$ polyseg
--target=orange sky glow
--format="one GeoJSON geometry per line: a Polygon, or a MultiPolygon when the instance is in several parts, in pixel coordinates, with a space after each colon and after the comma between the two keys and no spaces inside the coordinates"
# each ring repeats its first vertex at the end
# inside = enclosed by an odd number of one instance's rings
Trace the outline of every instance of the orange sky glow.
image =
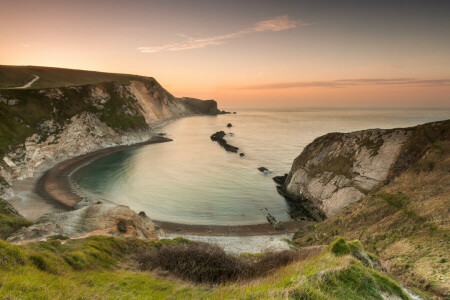
{"type": "Polygon", "coordinates": [[[450,21],[445,12],[449,5],[412,0],[409,4],[390,4],[389,10],[369,1],[339,6],[331,1],[227,1],[102,1],[17,1],[0,1],[0,65],[36,65],[135,74],[154,77],[168,90],[176,96],[186,96],[217,100],[222,107],[450,107],[450,21]]]}

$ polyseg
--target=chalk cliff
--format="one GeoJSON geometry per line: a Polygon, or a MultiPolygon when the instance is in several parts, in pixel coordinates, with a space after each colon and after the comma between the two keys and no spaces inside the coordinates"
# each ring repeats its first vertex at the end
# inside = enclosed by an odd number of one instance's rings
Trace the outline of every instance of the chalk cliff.
{"type": "Polygon", "coordinates": [[[22,89],[0,89],[0,194],[7,198],[13,193],[10,187],[12,180],[32,176],[39,165],[48,160],[60,160],[101,148],[144,141],[150,137],[151,127],[159,121],[184,116],[199,114],[218,114],[217,103],[213,100],[204,101],[191,98],[177,98],[164,89],[155,79],[148,77],[69,70],[70,76],[65,73],[58,74],[57,81],[49,81],[50,76],[45,77],[44,71],[51,74],[61,72],[61,69],[44,68],[34,69],[30,67],[30,72],[39,72],[40,78],[35,84],[49,84],[50,88],[22,89]],[[69,85],[72,81],[76,83],[81,82],[79,78],[105,79],[109,79],[109,75],[113,81],[97,82],[91,84],[69,85]]]}
{"type": "MultiPolygon", "coordinates": [[[[373,129],[347,133],[331,133],[318,138],[308,145],[294,161],[291,170],[283,184],[278,188],[281,194],[291,201],[299,203],[304,203],[313,218],[320,219],[332,216],[348,205],[361,199],[369,192],[387,183],[404,170],[412,163],[420,157],[424,149],[414,143],[417,132],[424,130],[424,125],[410,128],[398,129],[373,129]]],[[[444,128],[448,127],[448,121],[426,124],[427,131],[438,132],[444,128]]]]}

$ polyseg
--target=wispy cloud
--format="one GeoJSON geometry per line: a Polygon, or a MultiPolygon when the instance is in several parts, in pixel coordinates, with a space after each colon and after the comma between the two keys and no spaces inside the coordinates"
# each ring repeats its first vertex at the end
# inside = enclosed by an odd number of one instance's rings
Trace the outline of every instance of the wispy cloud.
{"type": "Polygon", "coordinates": [[[21,44],[21,46],[26,48],[30,48],[32,46],[29,44],[21,44]]]}
{"type": "Polygon", "coordinates": [[[401,65],[382,64],[377,64],[379,65],[370,65],[357,68],[357,70],[383,70],[398,69],[402,67],[401,65]]]}
{"type": "Polygon", "coordinates": [[[374,79],[364,78],[358,79],[343,79],[327,81],[308,81],[286,82],[270,83],[258,85],[253,85],[236,88],[239,89],[284,89],[302,87],[323,87],[340,88],[352,86],[373,85],[405,85],[428,86],[450,86],[450,79],[425,79],[403,78],[394,78],[390,79],[378,78],[374,79]]]}
{"type": "Polygon", "coordinates": [[[281,31],[294,28],[298,26],[306,26],[310,24],[294,20],[290,20],[288,16],[284,15],[285,16],[280,16],[267,20],[256,23],[254,26],[230,33],[226,34],[201,38],[193,38],[180,34],[178,35],[186,39],[184,41],[169,43],[157,46],[142,47],[138,47],[137,50],[143,53],[153,53],[163,51],[177,51],[191,49],[201,48],[212,45],[218,45],[222,44],[227,40],[237,38],[249,34],[257,32],[274,31],[281,31]]]}

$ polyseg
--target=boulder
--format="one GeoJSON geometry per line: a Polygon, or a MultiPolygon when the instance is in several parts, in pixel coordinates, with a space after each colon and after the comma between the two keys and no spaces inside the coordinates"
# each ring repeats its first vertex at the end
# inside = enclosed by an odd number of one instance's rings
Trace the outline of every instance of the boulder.
{"type": "Polygon", "coordinates": [[[229,123],[227,125],[228,128],[232,127],[232,125],[233,124],[229,123]]]}
{"type": "Polygon", "coordinates": [[[159,240],[153,222],[144,214],[138,215],[127,206],[111,204],[107,204],[95,204],[83,207],[77,210],[60,213],[52,213],[45,215],[36,221],[33,225],[21,229],[8,238],[8,241],[14,243],[21,243],[45,240],[50,237],[58,235],[73,238],[82,238],[96,235],[135,238],[146,240],[159,240]]]}

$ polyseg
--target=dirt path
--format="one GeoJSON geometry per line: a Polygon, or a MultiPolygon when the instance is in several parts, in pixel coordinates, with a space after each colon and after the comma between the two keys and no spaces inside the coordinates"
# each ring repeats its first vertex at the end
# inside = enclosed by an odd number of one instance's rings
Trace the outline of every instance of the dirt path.
{"type": "Polygon", "coordinates": [[[23,89],[28,88],[40,78],[39,76],[35,75],[33,75],[34,77],[31,81],[20,87],[11,88],[14,89],[23,89]]]}

